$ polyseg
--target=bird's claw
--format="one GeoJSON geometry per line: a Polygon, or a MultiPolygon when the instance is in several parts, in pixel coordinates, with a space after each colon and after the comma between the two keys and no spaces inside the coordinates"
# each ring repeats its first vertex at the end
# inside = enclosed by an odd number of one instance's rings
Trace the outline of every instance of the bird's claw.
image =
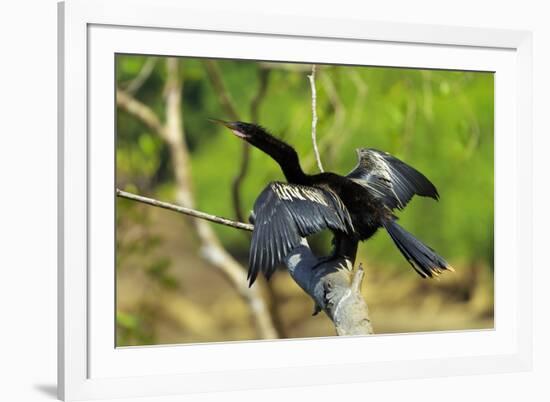
{"type": "Polygon", "coordinates": [[[321,312],[322,310],[321,305],[320,307],[318,303],[314,303],[314,309],[312,315],[313,316],[315,316],[321,312]]]}

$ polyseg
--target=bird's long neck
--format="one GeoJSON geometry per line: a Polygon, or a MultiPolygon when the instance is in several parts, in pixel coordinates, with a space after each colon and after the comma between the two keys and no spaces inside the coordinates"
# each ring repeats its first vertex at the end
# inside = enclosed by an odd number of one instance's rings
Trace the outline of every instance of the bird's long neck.
{"type": "Polygon", "coordinates": [[[267,133],[264,132],[262,136],[254,141],[250,143],[273,158],[280,166],[288,182],[299,184],[305,184],[308,177],[303,171],[300,165],[298,156],[295,150],[291,146],[267,133]]]}
{"type": "Polygon", "coordinates": [[[289,148],[284,150],[282,155],[278,158],[273,157],[277,161],[281,168],[285,177],[289,183],[304,184],[308,176],[304,173],[300,165],[298,156],[295,150],[291,147],[286,144],[285,145],[289,148]]]}

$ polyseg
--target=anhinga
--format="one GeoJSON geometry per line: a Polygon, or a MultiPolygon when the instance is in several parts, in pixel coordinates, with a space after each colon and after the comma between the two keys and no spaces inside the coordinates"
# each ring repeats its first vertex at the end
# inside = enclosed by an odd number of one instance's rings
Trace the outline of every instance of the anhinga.
{"type": "Polygon", "coordinates": [[[229,122],[214,120],[230,129],[235,135],[269,155],[280,165],[287,182],[272,182],[262,192],[254,204],[252,216],[254,227],[250,251],[248,276],[251,285],[261,270],[269,280],[276,267],[303,238],[326,229],[331,230],[335,237],[335,250],[333,255],[338,256],[339,239],[343,236],[357,240],[367,240],[381,227],[385,228],[401,253],[423,278],[432,277],[445,269],[453,270],[444,259],[396,223],[397,217],[391,212],[396,209],[403,209],[415,194],[438,200],[439,195],[434,185],[421,173],[388,153],[368,148],[357,149],[358,165],[346,176],[328,172],[310,175],[302,171],[296,151],[286,143],[274,137],[259,125],[242,122],[229,122]]]}

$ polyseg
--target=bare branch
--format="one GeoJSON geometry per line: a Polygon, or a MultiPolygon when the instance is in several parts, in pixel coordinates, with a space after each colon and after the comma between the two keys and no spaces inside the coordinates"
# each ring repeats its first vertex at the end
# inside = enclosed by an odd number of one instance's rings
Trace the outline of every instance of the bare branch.
{"type": "Polygon", "coordinates": [[[164,139],[170,151],[171,161],[177,185],[177,201],[188,208],[194,208],[194,203],[189,152],[185,140],[185,136],[182,113],[181,98],[183,90],[183,83],[180,75],[178,58],[170,57],[166,59],[166,70],[167,74],[164,91],[166,103],[165,113],[166,125],[164,139]]]}
{"type": "MultiPolygon", "coordinates": [[[[239,120],[238,112],[224,83],[222,75],[216,62],[211,60],[206,60],[204,63],[206,67],[207,74],[214,89],[217,93],[222,107],[232,120],[239,120]]],[[[249,161],[250,147],[248,143],[243,140],[241,151],[241,161],[238,172],[232,182],[231,189],[233,207],[234,209],[236,218],[241,221],[244,220],[241,205],[240,188],[248,170],[249,161]]]]}
{"type": "Polygon", "coordinates": [[[374,332],[370,321],[368,307],[362,295],[360,289],[364,273],[361,264],[354,274],[352,270],[357,248],[357,242],[349,240],[341,248],[347,256],[329,260],[323,263],[312,253],[306,240],[304,238],[301,245],[293,250],[286,258],[286,264],[291,275],[300,287],[314,300],[315,306],[314,315],[322,309],[333,322],[338,335],[368,335],[374,332]]]}
{"type": "Polygon", "coordinates": [[[116,189],[116,196],[139,202],[164,209],[169,210],[191,216],[238,229],[249,231],[253,231],[254,226],[250,224],[235,221],[193,209],[184,207],[177,205],[142,196],[123,191],[119,189],[116,189]]]}
{"type": "Polygon", "coordinates": [[[158,58],[154,57],[148,57],[146,60],[137,76],[133,79],[129,83],[126,87],[126,91],[133,96],[142,86],[147,80],[150,76],[154,69],[157,63],[158,58]]]}
{"type": "MultiPolygon", "coordinates": [[[[242,210],[241,188],[248,171],[250,159],[250,146],[246,141],[242,141],[242,147],[241,162],[239,167],[239,171],[233,180],[231,189],[233,205],[237,220],[241,221],[245,220],[242,210]]],[[[252,122],[257,123],[259,107],[266,94],[267,87],[270,71],[265,69],[259,69],[259,84],[257,92],[251,101],[250,106],[250,118],[252,122]]]]}
{"type": "Polygon", "coordinates": [[[351,287],[353,291],[360,291],[363,279],[365,274],[363,269],[362,264],[360,264],[357,270],[356,270],[352,280],[351,287]]]}
{"type": "MultiPolygon", "coordinates": [[[[318,143],[319,149],[321,153],[328,151],[330,156],[337,155],[339,150],[348,137],[351,132],[350,130],[340,131],[345,124],[347,114],[345,104],[340,99],[333,81],[328,74],[322,74],[321,79],[327,93],[329,101],[334,111],[334,119],[328,133],[338,133],[338,135],[325,135],[318,143]]],[[[352,116],[363,113],[365,99],[368,93],[368,86],[364,81],[356,70],[349,70],[349,76],[352,81],[357,92],[355,99],[351,103],[354,109],[348,114],[352,116]]],[[[311,153],[304,158],[303,165],[306,170],[311,169],[315,162],[315,155],[311,153]]]]}
{"type": "Polygon", "coordinates": [[[164,138],[164,127],[162,123],[155,113],[150,108],[133,97],[125,91],[117,87],[116,94],[116,99],[117,105],[140,120],[155,133],[164,138]]]}
{"type": "Polygon", "coordinates": [[[219,96],[221,104],[230,118],[234,120],[238,120],[238,114],[237,109],[234,104],[227,90],[223,81],[222,75],[216,62],[212,60],[205,60],[204,63],[208,75],[212,85],[219,96]]]}
{"type": "Polygon", "coordinates": [[[311,131],[313,147],[316,161],[318,167],[321,172],[325,172],[324,171],[321,161],[317,144],[316,131],[317,122],[318,118],[317,117],[316,104],[317,98],[315,80],[316,69],[316,65],[312,65],[311,73],[308,77],[310,84],[311,89],[312,107],[312,131],[311,131]]]}
{"type": "Polygon", "coordinates": [[[258,81],[259,79],[258,89],[250,104],[250,118],[253,123],[258,123],[259,115],[259,108],[262,102],[265,97],[267,91],[271,70],[260,67],[258,71],[258,81]]]}
{"type": "Polygon", "coordinates": [[[250,145],[246,142],[242,140],[241,149],[241,159],[239,167],[239,170],[236,175],[233,179],[231,186],[231,191],[233,207],[236,219],[242,222],[245,218],[242,209],[242,204],[241,199],[240,190],[248,169],[250,157],[250,145]]]}
{"type": "MultiPolygon", "coordinates": [[[[326,135],[318,141],[318,152],[329,152],[329,157],[333,158],[335,154],[338,154],[338,150],[348,137],[350,131],[340,131],[344,125],[346,116],[346,110],[344,105],[338,94],[337,90],[334,83],[329,74],[321,74],[321,82],[327,94],[329,102],[333,110],[334,114],[333,120],[331,125],[326,134],[332,134],[337,133],[337,135],[326,135]]],[[[303,167],[307,170],[312,168],[316,160],[315,151],[307,155],[303,161],[303,167]]]]}

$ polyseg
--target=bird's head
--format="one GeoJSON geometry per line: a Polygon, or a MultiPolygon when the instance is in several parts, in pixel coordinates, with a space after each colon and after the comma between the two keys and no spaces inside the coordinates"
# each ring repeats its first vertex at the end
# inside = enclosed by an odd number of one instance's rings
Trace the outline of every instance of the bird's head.
{"type": "Polygon", "coordinates": [[[238,121],[232,122],[216,119],[209,119],[209,120],[222,125],[226,127],[232,131],[234,135],[245,140],[249,139],[254,136],[257,130],[257,126],[253,124],[238,121]]]}
{"type": "Polygon", "coordinates": [[[252,145],[262,149],[266,146],[274,145],[277,141],[262,127],[256,124],[238,121],[230,122],[217,119],[208,119],[226,127],[236,136],[246,141],[252,145]]]}

